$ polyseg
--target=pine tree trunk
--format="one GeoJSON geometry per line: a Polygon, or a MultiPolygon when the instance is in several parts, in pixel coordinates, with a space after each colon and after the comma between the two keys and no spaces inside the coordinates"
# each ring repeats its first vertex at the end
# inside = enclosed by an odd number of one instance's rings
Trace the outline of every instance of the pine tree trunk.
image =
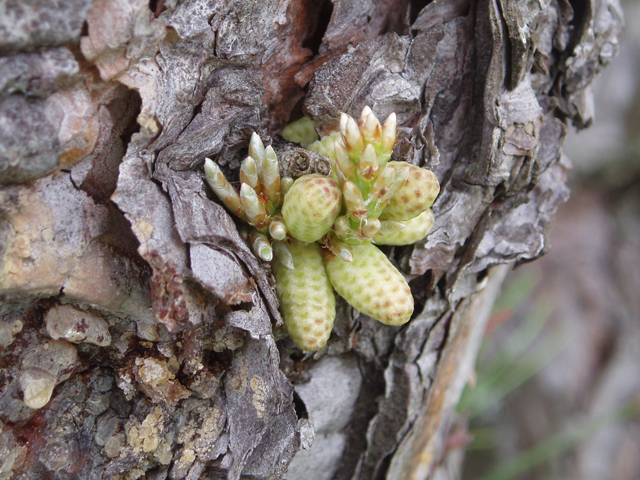
{"type": "Polygon", "coordinates": [[[219,0],[92,0],[0,2],[0,369],[0,478],[290,479],[401,479],[456,478],[461,456],[449,436],[461,390],[470,377],[484,326],[508,266],[533,260],[547,251],[546,233],[556,207],[568,198],[561,147],[568,120],[583,128],[593,121],[590,81],[616,52],[622,17],[617,0],[526,2],[511,0],[397,0],[219,0]],[[363,316],[340,300],[334,333],[323,351],[305,355],[284,335],[270,267],[256,259],[238,231],[236,222],[204,186],[202,168],[205,157],[214,158],[227,174],[235,176],[253,130],[269,143],[289,121],[308,114],[321,134],[334,130],[340,111],[357,116],[366,104],[381,118],[396,111],[400,129],[393,156],[433,170],[443,187],[433,208],[436,226],[425,242],[384,250],[410,281],[416,307],[413,319],[404,327],[387,327],[363,316]]]}

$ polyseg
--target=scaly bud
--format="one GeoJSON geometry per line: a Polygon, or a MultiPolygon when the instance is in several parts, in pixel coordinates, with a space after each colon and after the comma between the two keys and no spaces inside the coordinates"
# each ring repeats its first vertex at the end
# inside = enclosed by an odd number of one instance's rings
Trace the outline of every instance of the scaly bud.
{"type": "MultiPolygon", "coordinates": [[[[405,227],[398,231],[391,233],[382,233],[382,229],[378,234],[373,237],[374,244],[383,245],[409,245],[417,242],[423,239],[432,229],[434,222],[434,218],[431,209],[428,209],[418,216],[405,222],[405,227]]],[[[387,221],[382,224],[388,223],[393,221],[387,221]]]]}
{"type": "Polygon", "coordinates": [[[258,168],[255,159],[250,156],[247,156],[241,165],[240,172],[240,179],[241,183],[246,184],[258,192],[260,192],[260,184],[259,179],[258,168]]]}
{"type": "Polygon", "coordinates": [[[343,139],[347,148],[347,150],[352,158],[358,156],[362,151],[364,147],[364,141],[357,124],[352,117],[348,116],[346,126],[346,130],[343,135],[343,139]]]}
{"type": "Polygon", "coordinates": [[[317,351],[325,345],[331,334],[336,313],[335,308],[336,302],[332,288],[327,276],[320,247],[317,243],[304,244],[293,241],[288,247],[293,259],[294,269],[287,269],[278,262],[273,264],[273,269],[276,279],[276,292],[280,301],[283,319],[288,332],[294,342],[305,351],[317,351]]]}
{"type": "Polygon", "coordinates": [[[346,263],[328,251],[324,252],[326,269],[331,283],[337,292],[350,304],[364,314],[385,324],[398,326],[407,322],[410,318],[414,307],[412,294],[408,285],[404,278],[378,248],[368,242],[352,246],[353,254],[353,262],[346,263]]]}
{"type": "Polygon", "coordinates": [[[385,167],[375,180],[372,187],[371,191],[373,199],[379,200],[385,198],[393,184],[396,174],[395,169],[389,167],[385,167]]]}
{"type": "Polygon", "coordinates": [[[361,126],[361,130],[364,138],[366,142],[378,145],[380,143],[382,135],[382,127],[377,117],[372,113],[366,118],[365,123],[361,126]]]}
{"type": "Polygon", "coordinates": [[[269,226],[269,233],[272,238],[276,240],[286,240],[287,231],[284,223],[281,218],[274,218],[271,222],[269,226]]]}
{"type": "Polygon", "coordinates": [[[285,268],[289,270],[295,269],[293,257],[287,245],[280,241],[274,241],[272,246],[274,251],[275,256],[278,261],[285,268]]]}
{"type": "Polygon", "coordinates": [[[248,222],[255,227],[262,228],[267,216],[267,213],[263,205],[260,201],[254,189],[244,182],[241,186],[240,195],[240,201],[248,222]]]}
{"type": "Polygon", "coordinates": [[[283,197],[285,195],[293,184],[294,182],[293,178],[289,177],[283,177],[280,182],[280,186],[281,194],[283,197]]]}
{"type": "Polygon", "coordinates": [[[343,113],[340,114],[339,124],[339,128],[341,136],[344,137],[346,136],[346,130],[348,119],[350,118],[347,114],[343,113]]]}
{"type": "Polygon", "coordinates": [[[341,260],[349,263],[353,261],[353,258],[351,246],[350,246],[340,239],[333,233],[328,233],[330,234],[326,237],[325,246],[337,257],[341,260]]]}
{"type": "Polygon", "coordinates": [[[371,108],[369,106],[365,106],[362,111],[361,114],[360,120],[360,124],[361,128],[366,122],[367,118],[372,112],[371,108]]]}
{"type": "Polygon", "coordinates": [[[205,160],[205,173],[207,182],[214,192],[230,211],[239,217],[242,217],[242,208],[239,195],[238,193],[225,178],[217,164],[207,157],[205,160]]]}
{"type": "Polygon", "coordinates": [[[279,205],[281,196],[280,189],[280,179],[279,166],[276,154],[272,147],[266,147],[264,157],[262,163],[262,167],[260,171],[260,180],[262,184],[262,188],[265,195],[273,207],[277,207],[279,205]]]}
{"type": "Polygon", "coordinates": [[[394,145],[396,140],[397,132],[396,117],[395,113],[391,113],[386,120],[382,128],[382,146],[381,150],[389,155],[391,154],[394,145]]]}
{"type": "Polygon", "coordinates": [[[261,165],[265,152],[265,148],[263,143],[260,137],[253,131],[251,138],[249,146],[249,154],[255,161],[257,165],[261,165]]]}
{"type": "Polygon", "coordinates": [[[269,262],[273,259],[273,251],[270,242],[264,234],[257,232],[255,232],[251,235],[252,247],[257,256],[264,261],[269,262]]]}
{"type": "Polygon", "coordinates": [[[365,238],[370,239],[380,230],[381,226],[381,221],[376,218],[366,218],[363,224],[362,228],[362,232],[365,238]]]}
{"type": "Polygon", "coordinates": [[[362,218],[366,214],[366,210],[362,193],[354,183],[350,181],[346,181],[343,186],[343,195],[348,212],[358,218],[362,218]]]}
{"type": "Polygon", "coordinates": [[[346,216],[338,216],[335,221],[333,227],[334,232],[340,237],[346,236],[350,231],[350,227],[348,219],[346,216]]]}
{"type": "Polygon", "coordinates": [[[360,156],[360,160],[357,165],[358,173],[362,179],[369,181],[373,180],[376,176],[380,168],[380,162],[378,161],[377,154],[373,145],[368,143],[360,156]]]}
{"type": "Polygon", "coordinates": [[[356,167],[354,163],[350,158],[342,140],[335,142],[335,158],[339,169],[346,179],[354,179],[355,177],[356,167]]]}
{"type": "Polygon", "coordinates": [[[403,187],[407,180],[411,171],[410,166],[407,162],[391,162],[386,166],[389,168],[393,168],[395,172],[394,182],[388,192],[387,197],[389,198],[393,196],[403,187]]]}
{"type": "Polygon", "coordinates": [[[291,187],[285,196],[282,208],[282,213],[288,232],[297,239],[303,242],[313,242],[318,240],[330,230],[340,210],[341,203],[339,187],[331,178],[316,174],[299,177],[291,187]]]}

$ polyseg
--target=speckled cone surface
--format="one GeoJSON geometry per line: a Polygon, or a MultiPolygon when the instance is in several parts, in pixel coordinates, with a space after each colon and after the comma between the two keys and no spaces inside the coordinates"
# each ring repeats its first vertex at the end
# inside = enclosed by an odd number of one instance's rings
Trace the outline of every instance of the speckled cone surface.
{"type": "Polygon", "coordinates": [[[401,221],[409,220],[417,216],[432,206],[439,192],[440,187],[436,176],[429,170],[402,162],[391,161],[387,164],[395,169],[409,165],[410,171],[409,175],[403,186],[393,195],[388,204],[384,209],[380,217],[386,219],[401,221]]]}
{"type": "Polygon", "coordinates": [[[414,307],[413,298],[409,287],[404,278],[379,249],[370,243],[364,243],[353,247],[353,263],[344,262],[326,250],[324,254],[327,270],[331,283],[336,291],[350,304],[361,312],[385,324],[396,326],[404,324],[410,319],[414,307]]]}
{"type": "Polygon", "coordinates": [[[330,336],[336,314],[335,308],[336,304],[334,293],[326,272],[320,247],[317,243],[305,244],[293,241],[288,247],[292,255],[295,269],[291,270],[286,269],[278,262],[273,262],[273,270],[277,280],[276,291],[281,304],[281,311],[285,325],[289,334],[296,344],[306,351],[314,351],[323,347],[330,336]]]}
{"type": "Polygon", "coordinates": [[[434,221],[434,217],[431,209],[427,209],[415,218],[405,221],[405,228],[397,232],[388,234],[376,234],[373,238],[373,242],[379,245],[393,245],[397,246],[413,244],[421,240],[430,232],[433,227],[434,221]]]}
{"type": "Polygon", "coordinates": [[[313,242],[318,240],[330,230],[339,212],[341,203],[341,193],[336,183],[328,177],[316,174],[302,176],[295,181],[285,196],[282,209],[282,213],[288,232],[297,239],[303,242],[313,242]]]}

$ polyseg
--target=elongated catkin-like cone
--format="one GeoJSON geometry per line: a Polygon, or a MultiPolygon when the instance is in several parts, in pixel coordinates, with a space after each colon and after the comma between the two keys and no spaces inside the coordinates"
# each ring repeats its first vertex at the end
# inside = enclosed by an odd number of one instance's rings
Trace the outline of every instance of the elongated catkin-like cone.
{"type": "Polygon", "coordinates": [[[363,243],[352,247],[353,262],[349,263],[342,261],[330,252],[324,251],[325,262],[330,281],[336,291],[350,304],[362,313],[385,324],[397,326],[406,323],[410,319],[414,306],[413,298],[409,287],[404,278],[379,249],[370,243],[363,243]]]}
{"type": "Polygon", "coordinates": [[[287,246],[293,258],[294,270],[287,269],[278,262],[273,262],[273,270],[277,281],[276,286],[276,291],[281,304],[281,310],[286,328],[293,341],[305,351],[315,351],[323,347],[330,336],[336,314],[335,308],[336,304],[335,297],[325,269],[321,249],[317,243],[305,244],[294,241],[287,246]]]}

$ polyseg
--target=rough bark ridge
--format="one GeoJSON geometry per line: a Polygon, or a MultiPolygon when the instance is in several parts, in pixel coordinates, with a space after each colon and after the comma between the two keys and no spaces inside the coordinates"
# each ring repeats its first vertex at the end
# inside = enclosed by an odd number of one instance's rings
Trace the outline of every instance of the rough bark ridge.
{"type": "Polygon", "coordinates": [[[232,1],[50,0],[43,2],[4,2],[0,7],[0,288],[2,299],[0,331],[0,478],[283,478],[347,479],[422,478],[433,474],[446,454],[445,439],[451,414],[472,364],[488,311],[505,269],[495,265],[531,261],[546,252],[545,234],[556,206],[568,198],[561,150],[566,120],[584,128],[592,121],[590,81],[615,53],[622,21],[618,1],[436,0],[432,2],[353,0],[315,2],[308,0],[232,1]],[[395,110],[401,129],[394,156],[433,169],[443,188],[434,206],[435,228],[425,242],[386,251],[410,279],[417,307],[413,320],[401,329],[380,325],[341,304],[333,337],[324,351],[304,357],[283,334],[270,268],[254,258],[229,215],[203,186],[201,168],[205,157],[213,157],[232,176],[253,130],[267,140],[304,109],[322,133],[334,129],[341,110],[355,116],[368,104],[380,118],[395,110]]]}

